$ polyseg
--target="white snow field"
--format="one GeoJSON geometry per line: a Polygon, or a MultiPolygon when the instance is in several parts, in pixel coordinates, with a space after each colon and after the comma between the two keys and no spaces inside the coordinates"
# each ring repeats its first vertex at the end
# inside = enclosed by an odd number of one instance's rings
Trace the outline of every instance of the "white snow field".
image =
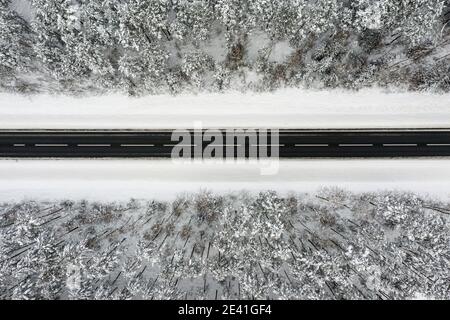
{"type": "Polygon", "coordinates": [[[319,91],[292,89],[285,89],[271,93],[251,94],[235,93],[169,96],[165,95],[134,98],[118,95],[81,98],[73,98],[65,96],[26,96],[7,94],[0,94],[0,128],[5,129],[133,129],[192,128],[196,122],[201,122],[203,127],[224,128],[230,127],[287,128],[450,128],[450,94],[412,93],[391,93],[378,89],[368,89],[357,92],[337,90],[333,91],[319,91]]]}
{"type": "Polygon", "coordinates": [[[411,191],[422,195],[445,200],[450,199],[450,161],[441,159],[369,160],[281,160],[278,174],[262,176],[257,164],[245,162],[238,163],[231,161],[213,161],[174,163],[170,160],[0,160],[0,202],[29,199],[62,200],[126,201],[131,198],[146,199],[173,200],[180,193],[208,190],[219,193],[234,192],[242,190],[253,192],[268,190],[276,190],[282,194],[293,192],[313,192],[322,187],[336,186],[356,192],[387,190],[411,191]]]}

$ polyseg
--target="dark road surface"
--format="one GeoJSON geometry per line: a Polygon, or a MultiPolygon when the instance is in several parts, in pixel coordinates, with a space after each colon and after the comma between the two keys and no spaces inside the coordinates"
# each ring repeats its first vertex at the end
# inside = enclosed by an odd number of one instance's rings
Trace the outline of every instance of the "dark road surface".
{"type": "MultiPolygon", "coordinates": [[[[296,130],[280,130],[278,145],[280,158],[312,158],[316,157],[331,158],[362,157],[372,158],[389,157],[435,157],[450,156],[450,130],[322,130],[296,130]]],[[[172,130],[144,131],[89,131],[80,130],[76,131],[0,131],[0,157],[5,158],[111,158],[118,157],[129,158],[133,157],[166,158],[170,157],[173,146],[179,142],[171,140],[172,130]]],[[[203,142],[205,146],[210,142],[203,142]]],[[[268,140],[267,145],[272,145],[268,140]]]]}

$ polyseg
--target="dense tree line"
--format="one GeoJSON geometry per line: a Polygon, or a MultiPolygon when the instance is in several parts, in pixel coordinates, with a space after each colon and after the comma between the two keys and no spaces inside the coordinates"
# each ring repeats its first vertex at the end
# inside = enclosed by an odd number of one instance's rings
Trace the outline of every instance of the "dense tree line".
{"type": "Polygon", "coordinates": [[[51,91],[72,93],[113,90],[135,95],[150,93],[236,89],[268,90],[283,86],[313,86],[358,88],[375,84],[384,85],[403,85],[412,89],[437,89],[446,90],[450,87],[448,57],[436,60],[426,58],[440,53],[439,48],[445,47],[448,33],[448,0],[253,0],[104,0],[30,0],[31,19],[25,20],[14,10],[10,0],[0,0],[0,85],[3,89],[22,92],[51,91]],[[402,59],[410,63],[397,65],[402,59]],[[278,50],[285,54],[274,54],[278,50]]]}
{"type": "Polygon", "coordinates": [[[90,203],[85,201],[43,202],[28,201],[0,204],[0,298],[5,299],[264,299],[445,299],[449,298],[450,256],[449,242],[450,204],[399,192],[388,192],[355,194],[334,188],[326,188],[316,193],[281,196],[271,191],[254,194],[240,193],[220,195],[207,192],[182,196],[170,202],[132,200],[128,203],[90,203]]]}

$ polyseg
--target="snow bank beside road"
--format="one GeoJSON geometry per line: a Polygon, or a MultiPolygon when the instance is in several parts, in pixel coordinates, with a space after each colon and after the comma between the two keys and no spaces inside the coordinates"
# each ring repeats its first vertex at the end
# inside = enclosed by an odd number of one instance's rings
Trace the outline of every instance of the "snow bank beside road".
{"type": "Polygon", "coordinates": [[[273,93],[253,94],[243,94],[239,93],[168,96],[149,96],[141,98],[132,98],[116,95],[82,98],[58,97],[41,95],[29,97],[7,94],[0,94],[0,128],[5,129],[141,129],[192,128],[195,121],[201,121],[204,127],[262,127],[285,128],[437,128],[450,127],[450,94],[443,95],[420,93],[388,93],[375,89],[356,92],[344,91],[311,91],[287,89],[273,93]]]}
{"type": "Polygon", "coordinates": [[[203,162],[174,163],[169,160],[6,160],[0,161],[0,202],[28,198],[35,198],[47,200],[62,199],[85,199],[97,201],[126,201],[130,198],[171,200],[179,193],[194,192],[204,189],[222,193],[244,189],[255,192],[270,189],[283,193],[294,192],[313,192],[318,188],[325,186],[339,186],[356,192],[392,189],[417,192],[446,200],[450,198],[450,161],[437,159],[371,160],[284,160],[280,161],[280,169],[278,174],[271,176],[261,176],[259,168],[255,164],[243,163],[207,161],[203,162]]]}

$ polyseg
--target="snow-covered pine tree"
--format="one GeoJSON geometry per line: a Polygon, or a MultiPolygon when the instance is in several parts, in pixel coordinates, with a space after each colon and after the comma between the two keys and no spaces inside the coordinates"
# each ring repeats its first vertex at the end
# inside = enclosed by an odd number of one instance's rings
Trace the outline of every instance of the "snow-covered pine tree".
{"type": "Polygon", "coordinates": [[[217,0],[215,6],[218,21],[224,26],[228,45],[230,47],[238,43],[242,42],[244,37],[254,28],[254,20],[251,16],[250,11],[250,2],[245,0],[217,0]]]}
{"type": "Polygon", "coordinates": [[[440,34],[440,30],[442,26],[441,16],[444,8],[445,1],[441,0],[403,0],[399,1],[381,0],[374,1],[366,0],[357,0],[356,5],[357,11],[355,17],[355,26],[358,28],[363,28],[379,30],[384,34],[394,34],[399,41],[409,46],[414,46],[426,42],[435,41],[440,34]]]}
{"type": "Polygon", "coordinates": [[[173,22],[172,27],[174,37],[180,40],[193,40],[198,42],[207,40],[211,36],[211,32],[215,22],[216,22],[215,9],[212,1],[200,0],[180,0],[174,3],[175,18],[173,22]]]}
{"type": "Polygon", "coordinates": [[[10,8],[10,0],[0,0],[0,80],[0,87],[3,86],[9,89],[14,89],[16,75],[29,71],[33,66],[33,59],[32,46],[33,36],[29,24],[10,8]]]}
{"type": "Polygon", "coordinates": [[[167,61],[169,57],[169,53],[164,44],[166,42],[172,41],[173,39],[169,17],[171,10],[170,2],[165,0],[153,0],[149,1],[137,0],[133,0],[121,6],[119,10],[119,43],[123,49],[123,53],[118,62],[118,69],[120,73],[124,78],[125,90],[132,94],[136,94],[154,92],[166,87],[166,83],[167,61]]]}
{"type": "Polygon", "coordinates": [[[304,21],[302,13],[306,5],[306,0],[283,0],[279,1],[273,0],[257,0],[250,3],[250,9],[252,20],[255,20],[254,24],[260,29],[267,33],[272,40],[284,40],[289,39],[301,29],[301,26],[304,21]]]}
{"type": "Polygon", "coordinates": [[[182,70],[190,80],[195,87],[200,88],[202,87],[208,78],[207,75],[208,71],[211,72],[214,68],[214,62],[212,58],[208,55],[200,51],[194,51],[192,52],[188,52],[183,58],[182,70]]]}
{"type": "Polygon", "coordinates": [[[72,22],[76,27],[75,37],[70,39],[71,45],[74,51],[77,61],[86,68],[88,74],[96,84],[103,88],[111,88],[118,84],[117,64],[120,54],[120,45],[118,44],[119,16],[118,11],[119,2],[111,0],[101,1],[90,1],[82,2],[75,12],[72,22]]]}
{"type": "Polygon", "coordinates": [[[144,93],[155,93],[163,87],[165,87],[165,73],[167,66],[168,53],[158,44],[150,44],[137,51],[129,49],[125,52],[118,62],[119,67],[119,71],[125,79],[128,85],[124,89],[129,93],[133,95],[138,95],[144,93]]]}
{"type": "Polygon", "coordinates": [[[10,0],[0,0],[0,66],[9,70],[23,71],[28,68],[31,60],[30,41],[31,32],[30,27],[26,21],[24,20],[12,10],[9,8],[10,0]]]}
{"type": "Polygon", "coordinates": [[[71,23],[70,15],[71,11],[71,1],[65,0],[32,0],[32,4],[35,13],[32,25],[34,31],[36,35],[36,40],[34,44],[34,51],[39,60],[39,62],[52,77],[59,80],[72,79],[80,74],[80,71],[75,60],[74,53],[66,41],[72,37],[72,33],[76,31],[71,23]]]}
{"type": "Polygon", "coordinates": [[[171,41],[172,39],[171,25],[169,15],[172,11],[171,2],[168,0],[131,0],[120,5],[119,16],[120,27],[119,34],[121,44],[125,47],[130,47],[138,51],[149,45],[153,45],[162,40],[171,41]]]}

